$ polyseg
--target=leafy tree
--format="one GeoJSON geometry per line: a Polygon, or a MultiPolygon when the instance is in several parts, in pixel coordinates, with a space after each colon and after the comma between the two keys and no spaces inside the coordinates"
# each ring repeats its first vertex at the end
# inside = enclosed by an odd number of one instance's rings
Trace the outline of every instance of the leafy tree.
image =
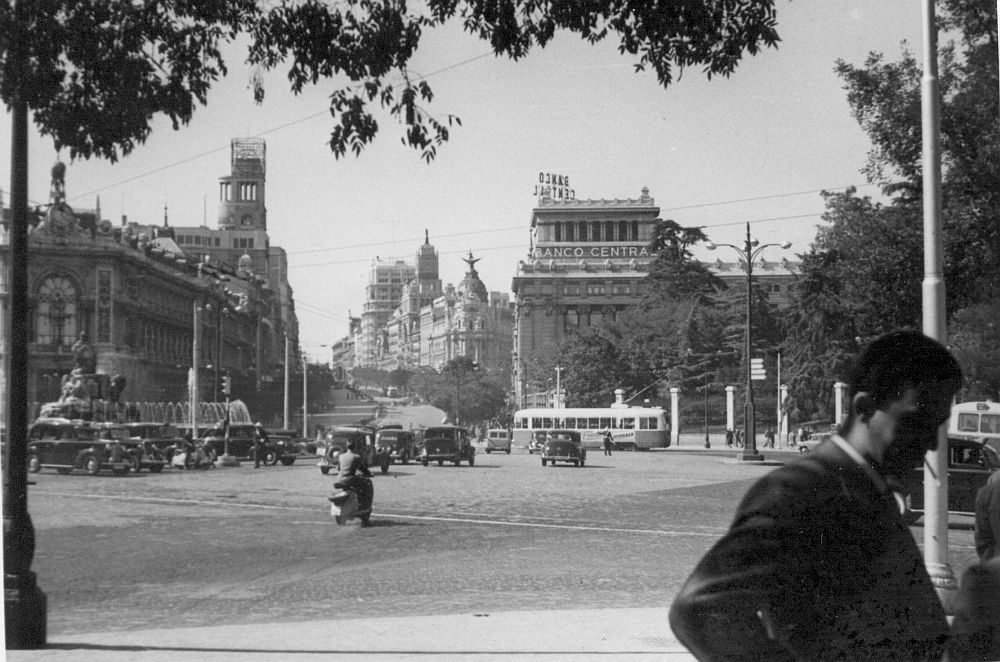
{"type": "Polygon", "coordinates": [[[784,355],[790,364],[785,376],[789,385],[789,406],[792,418],[811,418],[814,414],[832,412],[832,384],[843,376],[858,350],[858,343],[898,328],[919,326],[921,314],[922,234],[918,211],[908,204],[880,205],[865,197],[857,197],[852,189],[844,193],[825,194],[828,208],[822,219],[831,225],[821,228],[810,252],[802,256],[801,270],[790,308],[785,312],[787,327],[784,355]]]}
{"type": "MultiPolygon", "coordinates": [[[[940,27],[954,37],[940,48],[941,127],[943,215],[949,302],[952,311],[978,302],[1000,300],[1000,229],[995,220],[1000,214],[1000,77],[998,73],[997,5],[993,0],[938,0],[941,11],[940,27]]],[[[836,70],[844,81],[853,114],[873,143],[864,171],[871,182],[881,183],[886,192],[897,196],[901,205],[919,202],[922,189],[921,69],[911,51],[904,49],[901,60],[889,63],[882,53],[871,53],[861,68],[838,60],[836,70]]]]}
{"type": "MultiPolygon", "coordinates": [[[[190,120],[196,103],[205,104],[211,84],[227,72],[220,47],[241,33],[250,35],[247,63],[267,69],[285,66],[293,93],[324,79],[348,80],[330,93],[331,151],[337,157],[360,152],[380,130],[371,106],[380,106],[403,124],[402,141],[430,161],[459,120],[449,114],[437,119],[424,107],[434,99],[430,85],[408,70],[424,32],[457,19],[468,32],[489,43],[495,55],[519,60],[534,47],[544,47],[559,29],[573,32],[592,44],[616,34],[620,53],[636,56],[635,70],[653,69],[664,88],[685,68],[700,65],[707,76],[732,74],[745,54],[778,44],[774,0],[746,0],[736,3],[707,0],[676,0],[668,5],[617,0],[571,3],[548,0],[428,0],[421,11],[411,11],[403,0],[277,0],[267,3],[245,0],[202,2],[164,2],[121,0],[55,0],[44,3],[0,3],[0,95],[9,106],[16,98],[28,105],[40,130],[75,156],[116,159],[147,139],[154,114],[166,113],[176,128],[190,120]]],[[[253,97],[260,103],[265,98],[260,76],[254,78],[253,97]]]]}
{"type": "Polygon", "coordinates": [[[450,420],[462,423],[477,423],[492,420],[500,417],[506,405],[507,387],[505,375],[492,375],[480,370],[478,366],[471,358],[462,356],[451,360],[438,372],[428,370],[419,372],[414,379],[414,386],[423,398],[436,407],[446,412],[450,420]]]}
{"type": "Polygon", "coordinates": [[[708,267],[694,259],[688,247],[708,240],[701,228],[683,227],[673,220],[658,220],[649,249],[657,255],[645,279],[645,288],[640,306],[647,308],[657,305],[671,305],[675,302],[693,299],[702,305],[712,305],[714,294],[726,288],[724,282],[712,273],[708,267]]]}
{"type": "Polygon", "coordinates": [[[991,303],[972,306],[958,311],[952,321],[949,340],[950,348],[962,367],[965,380],[960,396],[964,400],[1000,399],[1000,303],[991,303]]]}

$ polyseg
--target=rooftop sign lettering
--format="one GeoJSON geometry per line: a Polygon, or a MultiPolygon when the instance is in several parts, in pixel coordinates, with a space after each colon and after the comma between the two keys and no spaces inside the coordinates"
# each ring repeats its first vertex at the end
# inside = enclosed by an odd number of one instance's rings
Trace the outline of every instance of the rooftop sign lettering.
{"type": "Polygon", "coordinates": [[[575,199],[575,191],[570,186],[570,181],[568,176],[551,173],[539,172],[538,177],[538,182],[534,188],[534,195],[540,197],[549,197],[555,199],[561,199],[570,200],[575,199]]]}
{"type": "Polygon", "coordinates": [[[588,258],[651,258],[655,256],[646,245],[592,245],[594,246],[550,247],[537,247],[532,250],[532,259],[565,258],[583,259],[588,258]]]}

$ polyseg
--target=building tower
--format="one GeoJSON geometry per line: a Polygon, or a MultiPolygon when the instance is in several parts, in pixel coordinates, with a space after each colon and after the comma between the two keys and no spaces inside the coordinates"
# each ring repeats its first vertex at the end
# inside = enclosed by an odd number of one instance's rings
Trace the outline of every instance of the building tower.
{"type": "Polygon", "coordinates": [[[265,198],[266,150],[264,139],[258,138],[236,138],[231,141],[231,174],[220,178],[220,202],[218,214],[218,229],[267,230],[265,198]]]}
{"type": "Polygon", "coordinates": [[[425,228],[425,242],[419,249],[417,254],[416,277],[419,282],[436,282],[439,278],[439,261],[437,252],[429,242],[429,232],[425,228]]]}

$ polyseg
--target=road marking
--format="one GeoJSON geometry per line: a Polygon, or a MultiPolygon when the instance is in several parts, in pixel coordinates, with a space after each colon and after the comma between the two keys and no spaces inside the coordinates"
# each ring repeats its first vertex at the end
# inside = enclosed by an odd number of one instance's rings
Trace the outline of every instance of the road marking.
{"type": "MultiPolygon", "coordinates": [[[[491,519],[478,519],[470,517],[452,517],[425,515],[411,515],[376,511],[375,516],[393,519],[403,519],[423,521],[434,521],[534,528],[647,534],[673,536],[718,537],[726,530],[722,529],[716,532],[698,532],[667,530],[624,528],[512,521],[491,519]]],[[[71,493],[58,493],[34,490],[31,494],[57,497],[108,500],[137,501],[168,504],[218,506],[244,508],[299,511],[312,513],[314,509],[297,506],[288,506],[193,499],[71,493]]],[[[322,508],[317,512],[323,512],[322,508]]]]}

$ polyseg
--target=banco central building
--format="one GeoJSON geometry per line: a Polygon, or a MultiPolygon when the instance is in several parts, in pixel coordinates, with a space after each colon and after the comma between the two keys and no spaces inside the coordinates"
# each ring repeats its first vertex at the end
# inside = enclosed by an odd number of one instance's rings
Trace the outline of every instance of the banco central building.
{"type": "Polygon", "coordinates": [[[660,210],[644,186],[638,199],[593,200],[540,198],[532,213],[529,259],[518,263],[512,286],[515,297],[514,355],[513,360],[515,396],[518,406],[525,406],[530,383],[539,377],[533,373],[539,357],[552,355],[559,344],[575,331],[600,324],[604,320],[615,320],[619,314],[640,300],[643,281],[655,256],[649,249],[660,210]]]}

